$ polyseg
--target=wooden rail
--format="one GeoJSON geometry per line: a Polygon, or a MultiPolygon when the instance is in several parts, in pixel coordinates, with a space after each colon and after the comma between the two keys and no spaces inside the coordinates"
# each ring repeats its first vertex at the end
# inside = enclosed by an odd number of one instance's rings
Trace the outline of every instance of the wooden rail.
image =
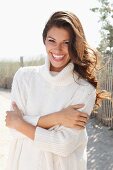
{"type": "MultiPolygon", "coordinates": [[[[106,65],[104,69],[103,68],[100,78],[101,80],[102,78],[101,83],[102,89],[104,89],[110,92],[111,92],[112,96],[112,100],[113,98],[113,56],[108,56],[107,61],[105,62],[109,61],[106,65]]],[[[96,115],[99,120],[105,124],[105,125],[113,128],[113,101],[107,100],[106,100],[102,102],[102,105],[98,112],[98,114],[96,115]]]]}

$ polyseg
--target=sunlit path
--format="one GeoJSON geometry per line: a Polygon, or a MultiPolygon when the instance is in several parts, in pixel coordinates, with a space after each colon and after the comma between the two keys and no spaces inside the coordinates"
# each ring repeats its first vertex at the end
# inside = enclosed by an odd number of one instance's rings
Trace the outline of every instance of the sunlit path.
{"type": "Polygon", "coordinates": [[[10,104],[9,94],[7,93],[6,95],[5,92],[0,91],[0,170],[4,170],[6,162],[7,156],[8,156],[9,146],[11,138],[8,128],[5,127],[5,114],[6,110],[9,110],[10,104]]]}

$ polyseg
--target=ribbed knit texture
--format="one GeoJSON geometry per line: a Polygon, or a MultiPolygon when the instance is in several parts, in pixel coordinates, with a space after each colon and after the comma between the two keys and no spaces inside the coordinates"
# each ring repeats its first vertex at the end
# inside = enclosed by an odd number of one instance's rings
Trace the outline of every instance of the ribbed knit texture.
{"type": "MultiPolygon", "coordinates": [[[[18,106],[23,112],[23,116],[25,120],[34,125],[36,125],[40,116],[55,112],[67,107],[68,106],[74,104],[83,103],[86,105],[81,110],[90,114],[93,108],[95,102],[96,92],[93,86],[84,80],[79,80],[77,74],[73,74],[73,64],[69,63],[62,71],[53,76],[49,70],[50,64],[46,57],[46,61],[43,66],[33,67],[20,68],[15,75],[12,87],[11,100],[16,102],[18,106]]],[[[78,130],[74,128],[67,128],[63,126],[57,125],[47,130],[40,127],[36,128],[34,141],[30,140],[29,138],[18,132],[14,130],[11,130],[14,136],[14,137],[7,166],[7,170],[86,170],[87,162],[86,148],[87,142],[87,136],[86,129],[82,130],[78,130]]]]}
{"type": "MultiPolygon", "coordinates": [[[[73,70],[74,66],[73,63],[69,63],[62,71],[55,76],[52,76],[49,70],[50,68],[50,63],[47,58],[47,56],[45,62],[45,67],[43,68],[43,72],[41,68],[41,73],[44,78],[52,84],[54,85],[61,86],[67,85],[74,82],[73,75],[73,70]]],[[[77,76],[76,77],[77,79],[77,76]]]]}

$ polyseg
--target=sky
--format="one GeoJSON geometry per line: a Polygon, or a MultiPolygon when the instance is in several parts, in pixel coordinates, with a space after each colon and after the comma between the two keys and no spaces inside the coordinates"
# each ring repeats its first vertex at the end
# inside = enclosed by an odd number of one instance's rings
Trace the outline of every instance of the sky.
{"type": "Polygon", "coordinates": [[[95,48],[98,45],[100,37],[99,32],[100,27],[98,21],[98,15],[90,11],[90,8],[92,8],[98,5],[98,1],[96,0],[88,1],[90,0],[40,0],[42,1],[36,0],[0,0],[0,60],[4,60],[9,59],[18,60],[20,56],[24,56],[25,59],[32,57],[37,56],[41,54],[45,54],[45,48],[43,44],[42,37],[42,32],[45,24],[53,12],[61,10],[67,10],[72,12],[76,14],[80,20],[83,26],[86,37],[87,40],[90,45],[95,48]]]}

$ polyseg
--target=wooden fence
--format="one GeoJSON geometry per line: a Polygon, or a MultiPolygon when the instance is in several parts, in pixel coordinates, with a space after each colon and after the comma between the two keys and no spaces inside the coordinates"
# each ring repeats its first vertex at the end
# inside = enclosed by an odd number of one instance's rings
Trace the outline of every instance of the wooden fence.
{"type": "Polygon", "coordinates": [[[104,69],[102,69],[100,76],[101,81],[101,85],[102,89],[104,89],[110,92],[111,92],[112,96],[112,101],[108,100],[104,100],[102,103],[102,105],[98,112],[97,116],[96,114],[98,120],[99,119],[102,123],[103,121],[103,124],[112,128],[113,128],[113,56],[107,56],[106,61],[106,63],[104,69]]]}

